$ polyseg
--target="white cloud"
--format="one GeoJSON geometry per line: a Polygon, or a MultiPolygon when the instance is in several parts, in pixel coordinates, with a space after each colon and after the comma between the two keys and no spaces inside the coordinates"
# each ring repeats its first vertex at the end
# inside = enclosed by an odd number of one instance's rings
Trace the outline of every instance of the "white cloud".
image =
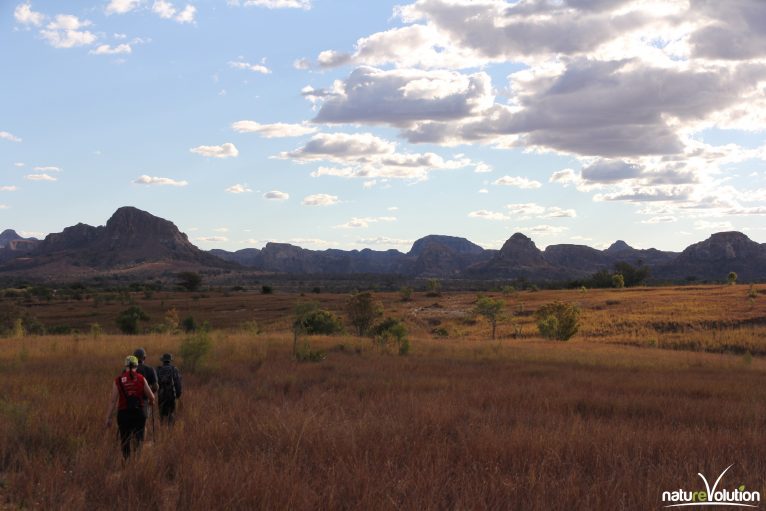
{"type": "Polygon", "coordinates": [[[106,8],[106,14],[125,14],[134,10],[138,8],[141,4],[141,0],[110,0],[110,1],[106,8]]]}
{"type": "Polygon", "coordinates": [[[111,46],[108,44],[103,44],[98,46],[93,50],[88,51],[90,54],[99,55],[129,54],[132,53],[132,48],[130,44],[124,43],[115,46],[111,46]]]}
{"type": "Polygon", "coordinates": [[[382,217],[366,217],[360,218],[354,217],[346,223],[335,226],[337,228],[351,229],[358,228],[368,228],[370,223],[387,222],[393,222],[397,220],[396,217],[384,216],[382,217]]]}
{"type": "Polygon", "coordinates": [[[488,194],[489,192],[489,190],[485,188],[483,188],[478,190],[478,193],[484,194],[488,194]]]}
{"type": "Polygon", "coordinates": [[[16,186],[10,185],[3,185],[5,186],[0,186],[0,191],[8,191],[12,192],[13,191],[17,191],[18,188],[16,186]]]}
{"type": "Polygon", "coordinates": [[[257,133],[266,138],[298,137],[316,132],[316,128],[303,124],[276,123],[268,124],[261,124],[254,121],[247,120],[243,120],[232,123],[231,127],[235,132],[242,133],[257,133]]]}
{"type": "Polygon", "coordinates": [[[506,207],[511,215],[515,218],[519,219],[534,218],[572,218],[576,217],[576,211],[573,209],[565,209],[557,206],[547,207],[534,203],[520,203],[518,204],[508,204],[506,207]]]}
{"type": "Polygon", "coordinates": [[[77,17],[73,15],[58,14],[45,28],[40,31],[41,36],[52,46],[56,48],[70,48],[92,44],[97,40],[97,36],[91,32],[83,29],[93,24],[88,20],[81,20],[77,17]]]}
{"type": "Polygon", "coordinates": [[[228,0],[229,5],[239,5],[241,4],[247,7],[253,6],[274,9],[291,8],[307,10],[311,8],[311,0],[241,0],[228,0]]]}
{"type": "Polygon", "coordinates": [[[311,68],[311,63],[309,59],[303,58],[299,58],[301,59],[296,59],[293,63],[293,68],[299,70],[306,70],[311,68]]]}
{"type": "Polygon", "coordinates": [[[184,180],[175,180],[170,178],[162,177],[153,177],[146,175],[142,175],[133,181],[134,184],[167,186],[183,187],[188,185],[188,182],[184,180]]]}
{"type": "Polygon", "coordinates": [[[733,227],[731,222],[725,221],[720,221],[716,222],[712,221],[700,220],[694,222],[694,229],[699,230],[718,230],[716,231],[731,230],[733,227]]]}
{"type": "Polygon", "coordinates": [[[22,139],[16,136],[9,132],[5,131],[0,131],[0,139],[18,143],[22,142],[22,139]]]}
{"type": "Polygon", "coordinates": [[[193,23],[197,8],[190,4],[186,5],[183,10],[179,11],[171,2],[164,0],[155,0],[152,7],[152,11],[163,19],[172,19],[180,23],[193,23]]]}
{"type": "Polygon", "coordinates": [[[14,163],[14,165],[15,167],[20,168],[24,167],[26,164],[22,162],[18,162],[14,163]]]}
{"type": "Polygon", "coordinates": [[[477,218],[496,221],[502,221],[510,219],[508,216],[502,213],[498,212],[494,212],[486,210],[479,210],[468,213],[468,216],[472,218],[477,218]]]}
{"type": "Polygon", "coordinates": [[[285,200],[289,199],[289,194],[285,192],[274,190],[262,194],[264,198],[272,200],[285,200]]]}
{"type": "Polygon", "coordinates": [[[213,229],[214,232],[221,233],[225,233],[229,232],[230,229],[226,227],[221,227],[213,229]]]}
{"type": "Polygon", "coordinates": [[[339,133],[320,133],[315,135],[302,147],[293,151],[280,153],[279,158],[288,158],[300,161],[324,160],[335,161],[345,161],[353,159],[393,153],[396,147],[394,143],[368,133],[355,134],[339,133]]]}
{"type": "Polygon", "coordinates": [[[313,194],[305,197],[304,198],[301,204],[309,206],[328,206],[336,204],[340,201],[337,196],[326,194],[313,194]]]}
{"type": "Polygon", "coordinates": [[[239,184],[235,184],[225,189],[225,191],[229,193],[235,194],[248,193],[253,191],[245,185],[239,184]]]}
{"type": "Polygon", "coordinates": [[[493,182],[494,185],[499,185],[515,187],[523,189],[534,189],[539,188],[542,186],[540,182],[523,177],[519,176],[510,176],[506,175],[498,179],[493,182]]]}
{"type": "Polygon", "coordinates": [[[218,146],[206,146],[204,145],[195,147],[189,150],[192,152],[207,157],[220,158],[238,157],[239,152],[233,143],[225,143],[218,146]]]}
{"type": "Polygon", "coordinates": [[[539,225],[527,227],[517,227],[514,229],[524,232],[532,234],[544,236],[553,235],[559,234],[569,229],[561,226],[543,225],[539,225]]]}
{"type": "Polygon", "coordinates": [[[62,168],[55,166],[36,166],[32,169],[39,172],[61,172],[62,168]]]}
{"type": "Polygon", "coordinates": [[[14,17],[17,22],[26,25],[40,26],[44,21],[45,15],[39,12],[32,11],[30,3],[22,3],[17,5],[14,11],[14,17]]]}
{"type": "Polygon", "coordinates": [[[669,223],[676,222],[677,218],[674,216],[667,215],[669,216],[655,216],[645,220],[641,221],[641,223],[646,224],[652,224],[669,223]]]}
{"type": "Polygon", "coordinates": [[[195,238],[195,241],[205,243],[214,243],[227,242],[228,238],[224,236],[208,236],[206,237],[199,237],[195,238]]]}
{"type": "Polygon", "coordinates": [[[489,173],[493,171],[492,167],[489,165],[483,162],[479,162],[475,165],[474,172],[477,173],[489,173]]]}
{"type": "Polygon", "coordinates": [[[491,106],[494,101],[494,96],[489,75],[483,72],[466,75],[449,71],[430,71],[411,69],[382,70],[370,67],[361,67],[354,70],[345,81],[336,82],[331,91],[310,91],[312,95],[322,94],[324,101],[314,121],[320,123],[353,123],[388,124],[396,126],[406,126],[415,121],[435,120],[446,122],[477,114],[491,106]]]}
{"type": "Polygon", "coordinates": [[[57,181],[57,178],[48,174],[42,173],[44,174],[29,174],[25,176],[25,179],[33,181],[57,181]]]}
{"type": "Polygon", "coordinates": [[[270,74],[271,70],[263,64],[252,64],[247,62],[243,60],[237,61],[231,61],[228,63],[231,68],[243,70],[248,70],[256,73],[265,74],[270,74]]]}
{"type": "Polygon", "coordinates": [[[371,246],[376,246],[380,245],[385,246],[408,246],[412,245],[413,241],[412,240],[400,239],[385,237],[377,237],[373,238],[363,238],[356,241],[357,244],[362,245],[366,247],[371,246]]]}

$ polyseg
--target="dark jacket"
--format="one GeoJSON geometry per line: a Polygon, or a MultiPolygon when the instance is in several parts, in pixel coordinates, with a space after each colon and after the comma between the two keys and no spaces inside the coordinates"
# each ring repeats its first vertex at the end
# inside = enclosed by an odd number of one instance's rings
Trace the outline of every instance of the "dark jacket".
{"type": "Polygon", "coordinates": [[[172,375],[173,383],[175,390],[175,398],[177,399],[181,397],[182,393],[182,379],[178,369],[174,366],[173,366],[168,362],[161,366],[157,367],[157,373],[167,371],[166,367],[172,369],[172,375]]]}
{"type": "Polygon", "coordinates": [[[144,363],[140,363],[136,368],[136,372],[142,375],[146,380],[152,392],[156,392],[158,388],[158,383],[157,376],[154,369],[150,366],[145,365],[144,363]]]}

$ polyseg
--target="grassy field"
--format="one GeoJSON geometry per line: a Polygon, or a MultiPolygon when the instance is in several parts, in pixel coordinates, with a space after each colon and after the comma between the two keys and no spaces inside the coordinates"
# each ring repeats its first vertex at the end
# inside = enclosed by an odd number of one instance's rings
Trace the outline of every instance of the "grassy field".
{"type": "MultiPolygon", "coordinates": [[[[186,387],[176,428],[151,430],[142,455],[122,466],[114,429],[106,430],[102,424],[111,382],[125,356],[138,346],[146,347],[153,363],[164,350],[178,353],[184,334],[30,336],[0,340],[0,509],[520,509],[646,510],[662,508],[662,491],[702,488],[698,471],[713,479],[734,462],[721,484],[729,490],[744,483],[750,490],[766,491],[766,448],[763,441],[766,397],[764,349],[765,297],[742,286],[701,287],[612,290],[520,292],[505,296],[509,317],[498,326],[499,340],[489,341],[490,325],[469,315],[476,294],[459,293],[402,302],[396,294],[379,294],[388,315],[405,319],[413,348],[406,357],[378,350],[369,339],[349,336],[310,337],[312,348],[324,350],[327,358],[317,363],[299,363],[291,356],[290,311],[297,300],[310,299],[341,313],[346,295],[263,295],[252,293],[159,294],[134,299],[157,324],[169,308],[211,322],[213,350],[193,373],[180,361],[186,387]],[[552,300],[576,301],[583,310],[581,332],[569,342],[544,341],[536,334],[533,311],[552,300]],[[260,335],[241,326],[254,319],[263,327],[260,335]]],[[[126,305],[52,301],[28,306],[43,323],[85,328],[95,321],[112,331],[115,314],[126,305]]]]}

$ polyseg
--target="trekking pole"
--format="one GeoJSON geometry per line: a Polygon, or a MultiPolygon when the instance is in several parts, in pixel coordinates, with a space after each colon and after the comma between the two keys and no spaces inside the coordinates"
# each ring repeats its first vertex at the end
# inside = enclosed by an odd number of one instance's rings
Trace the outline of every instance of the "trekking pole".
{"type": "Polygon", "coordinates": [[[156,442],[157,440],[156,437],[156,429],[155,420],[154,405],[151,406],[152,414],[152,432],[153,442],[157,443],[156,442]]]}

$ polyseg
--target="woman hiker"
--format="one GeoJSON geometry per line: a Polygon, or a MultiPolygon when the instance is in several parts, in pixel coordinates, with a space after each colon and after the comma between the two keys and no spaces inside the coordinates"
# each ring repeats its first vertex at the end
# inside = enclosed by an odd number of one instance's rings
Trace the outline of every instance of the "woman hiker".
{"type": "Polygon", "coordinates": [[[144,400],[148,399],[153,406],[155,397],[143,376],[135,371],[138,366],[138,359],[133,354],[125,358],[125,369],[114,381],[106,415],[105,424],[106,428],[110,428],[114,410],[117,406],[117,421],[119,429],[123,457],[127,459],[131,453],[131,449],[137,452],[143,439],[146,417],[144,411],[144,400]]]}

